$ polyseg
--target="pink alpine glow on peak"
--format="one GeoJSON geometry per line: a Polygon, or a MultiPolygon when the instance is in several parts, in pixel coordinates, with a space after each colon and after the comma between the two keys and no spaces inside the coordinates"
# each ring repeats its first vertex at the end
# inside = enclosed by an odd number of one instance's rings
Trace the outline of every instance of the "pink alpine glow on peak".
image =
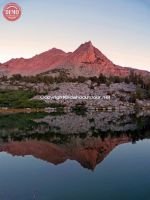
{"type": "Polygon", "coordinates": [[[62,68],[69,69],[73,76],[81,76],[79,75],[86,76],[97,76],[101,73],[107,76],[111,75],[120,76],[128,76],[133,69],[135,73],[140,74],[143,76],[149,76],[150,73],[146,71],[123,67],[116,65],[105,56],[100,50],[93,46],[92,42],[90,41],[80,45],[74,52],[71,52],[67,53],[59,49],[53,48],[47,51],[37,55],[29,59],[20,58],[16,59],[12,59],[7,62],[0,64],[0,75],[6,75],[10,76],[14,74],[29,75],[34,75],[49,71],[53,69],[60,68],[62,68]]]}

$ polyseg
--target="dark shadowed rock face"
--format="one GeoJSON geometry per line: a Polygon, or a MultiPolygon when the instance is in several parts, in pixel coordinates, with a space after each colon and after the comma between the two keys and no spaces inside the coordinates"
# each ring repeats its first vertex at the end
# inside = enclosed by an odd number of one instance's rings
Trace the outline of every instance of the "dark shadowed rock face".
{"type": "MultiPolygon", "coordinates": [[[[35,56],[29,59],[20,58],[18,59],[12,59],[9,61],[0,65],[0,74],[3,75],[8,75],[10,76],[14,74],[31,75],[33,75],[49,71],[49,73],[52,69],[59,68],[64,68],[69,70],[70,71],[70,75],[77,76],[99,76],[100,72],[107,76],[111,75],[122,76],[127,76],[130,74],[131,68],[126,68],[118,66],[114,64],[100,51],[92,45],[90,41],[83,44],[73,52],[71,53],[65,53],[64,51],[54,48],[50,50],[35,56]]],[[[149,72],[148,72],[141,70],[136,70],[135,68],[134,72],[143,76],[149,76],[149,72]]]]}

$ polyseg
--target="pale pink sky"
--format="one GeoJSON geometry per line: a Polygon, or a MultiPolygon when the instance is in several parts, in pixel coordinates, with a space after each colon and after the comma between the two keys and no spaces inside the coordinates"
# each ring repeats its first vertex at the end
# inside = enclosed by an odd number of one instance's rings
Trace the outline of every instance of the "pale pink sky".
{"type": "MultiPolygon", "coordinates": [[[[82,43],[91,40],[95,46],[101,50],[104,54],[116,64],[148,70],[150,71],[150,4],[150,0],[113,0],[109,1],[103,0],[54,0],[39,1],[35,0],[28,0],[24,1],[20,0],[14,0],[23,8],[23,14],[20,20],[13,22],[9,22],[3,18],[1,13],[0,19],[0,62],[4,62],[12,58],[23,57],[28,58],[34,56],[34,55],[55,47],[59,48],[65,51],[73,51],[82,43]]],[[[6,0],[0,1],[1,12],[4,5],[9,1],[6,0]]]]}

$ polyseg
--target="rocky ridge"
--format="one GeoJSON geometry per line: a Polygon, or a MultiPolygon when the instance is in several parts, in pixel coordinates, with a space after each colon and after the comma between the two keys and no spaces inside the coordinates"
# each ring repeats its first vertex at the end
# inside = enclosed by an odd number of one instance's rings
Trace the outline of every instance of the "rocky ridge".
{"type": "Polygon", "coordinates": [[[61,50],[54,48],[33,57],[29,59],[20,58],[16,59],[12,59],[9,61],[2,64],[0,64],[0,72],[1,76],[6,75],[6,76],[10,76],[14,74],[19,74],[29,76],[38,74],[46,72],[47,75],[53,75],[55,74],[53,70],[54,69],[65,69],[70,76],[87,76],[85,77],[93,76],[97,76],[101,73],[107,76],[113,75],[118,76],[128,76],[132,70],[134,73],[142,75],[144,77],[146,77],[150,75],[150,73],[146,71],[129,68],[127,68],[116,65],[105,56],[101,51],[94,47],[90,40],[89,42],[83,44],[73,52],[71,52],[67,53],[61,50]]]}

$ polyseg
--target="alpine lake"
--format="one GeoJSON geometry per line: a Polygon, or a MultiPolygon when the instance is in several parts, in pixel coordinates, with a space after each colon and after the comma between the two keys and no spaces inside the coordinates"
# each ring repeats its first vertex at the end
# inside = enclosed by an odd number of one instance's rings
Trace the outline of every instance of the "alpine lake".
{"type": "Polygon", "coordinates": [[[149,113],[134,113],[130,115],[126,115],[116,112],[88,112],[83,114],[75,113],[60,113],[28,112],[8,113],[0,113],[0,200],[93,200],[150,200],[150,117],[149,113]]]}

